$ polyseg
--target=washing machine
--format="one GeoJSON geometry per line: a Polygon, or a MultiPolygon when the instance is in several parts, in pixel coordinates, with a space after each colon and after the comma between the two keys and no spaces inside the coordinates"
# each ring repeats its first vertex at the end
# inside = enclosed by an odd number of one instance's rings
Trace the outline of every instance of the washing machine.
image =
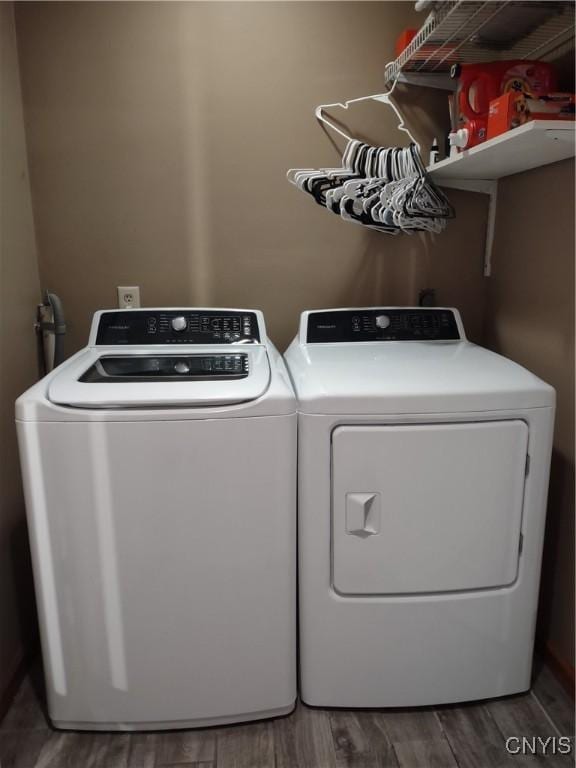
{"type": "Polygon", "coordinates": [[[398,707],[441,704],[507,695],[529,689],[543,539],[555,400],[554,390],[522,367],[467,340],[458,311],[447,308],[364,308],[304,312],[298,335],[285,354],[299,403],[299,562],[301,694],[306,704],[327,707],[398,707]]]}
{"type": "Polygon", "coordinates": [[[157,309],[96,312],[87,346],[17,399],[16,412],[50,716],[56,728],[118,730],[185,728],[273,717],[293,710],[296,691],[296,403],[284,361],[267,337],[260,311],[225,309],[157,309]]]}

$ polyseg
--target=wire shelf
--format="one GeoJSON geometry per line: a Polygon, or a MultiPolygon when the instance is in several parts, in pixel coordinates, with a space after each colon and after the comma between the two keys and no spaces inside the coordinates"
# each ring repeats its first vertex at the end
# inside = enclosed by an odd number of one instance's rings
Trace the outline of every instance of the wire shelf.
{"type": "Polygon", "coordinates": [[[536,59],[546,61],[556,58],[574,47],[575,29],[575,7],[573,2],[539,2],[519,0],[509,0],[505,2],[459,0],[438,2],[412,41],[396,60],[386,67],[385,76],[387,84],[394,81],[400,73],[446,73],[454,63],[463,62],[477,63],[497,60],[520,59],[536,59]]]}

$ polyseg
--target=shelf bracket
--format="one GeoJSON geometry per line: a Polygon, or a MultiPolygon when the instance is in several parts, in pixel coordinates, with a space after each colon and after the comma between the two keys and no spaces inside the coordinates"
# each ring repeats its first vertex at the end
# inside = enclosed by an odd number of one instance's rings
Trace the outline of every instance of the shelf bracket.
{"type": "Polygon", "coordinates": [[[442,178],[435,181],[440,186],[485,194],[489,195],[484,260],[483,274],[487,277],[491,275],[491,266],[495,229],[497,201],[498,179],[493,179],[489,180],[477,179],[442,178]]]}

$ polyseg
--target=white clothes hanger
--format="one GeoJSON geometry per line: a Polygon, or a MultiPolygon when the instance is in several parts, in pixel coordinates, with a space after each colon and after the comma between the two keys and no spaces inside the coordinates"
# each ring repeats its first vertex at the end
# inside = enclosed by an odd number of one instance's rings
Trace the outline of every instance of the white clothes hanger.
{"type": "Polygon", "coordinates": [[[351,161],[355,151],[362,143],[355,139],[351,139],[348,143],[343,154],[340,168],[325,168],[321,169],[313,168],[292,168],[287,171],[286,176],[289,182],[302,189],[302,184],[309,178],[313,176],[336,175],[350,172],[352,168],[351,161]]]}
{"type": "MultiPolygon", "coordinates": [[[[405,132],[418,149],[419,151],[421,147],[404,123],[402,115],[398,109],[390,100],[398,81],[396,78],[389,92],[351,99],[343,103],[322,104],[316,107],[315,111],[315,115],[318,120],[328,126],[338,134],[347,140],[348,144],[344,154],[347,154],[351,144],[355,140],[323,114],[323,110],[330,108],[337,107],[344,109],[348,109],[350,105],[358,102],[370,100],[376,100],[388,105],[392,108],[398,120],[398,130],[405,132]]],[[[295,174],[302,173],[313,173],[315,169],[290,168],[286,174],[287,178],[292,184],[299,185],[295,179],[295,174]]]]}
{"type": "Polygon", "coordinates": [[[420,151],[420,146],[404,123],[403,117],[394,103],[390,99],[398,82],[397,78],[388,92],[352,99],[342,103],[338,103],[325,104],[317,106],[315,110],[315,115],[318,120],[328,126],[334,131],[348,141],[352,141],[352,138],[322,113],[325,109],[337,107],[347,110],[351,104],[369,100],[377,100],[391,107],[395,114],[399,122],[398,129],[408,135],[410,139],[420,151]]]}

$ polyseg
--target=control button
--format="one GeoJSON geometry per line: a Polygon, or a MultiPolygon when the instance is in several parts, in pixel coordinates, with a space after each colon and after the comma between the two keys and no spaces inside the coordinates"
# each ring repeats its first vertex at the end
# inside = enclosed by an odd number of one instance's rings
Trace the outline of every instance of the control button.
{"type": "Polygon", "coordinates": [[[179,374],[184,375],[188,374],[190,372],[190,368],[188,364],[183,361],[179,361],[175,363],[174,368],[175,372],[179,374]]]}
{"type": "Polygon", "coordinates": [[[375,321],[377,328],[384,329],[388,328],[391,323],[390,317],[386,315],[378,315],[375,321]]]}
{"type": "Polygon", "coordinates": [[[181,332],[187,329],[187,324],[188,326],[187,319],[183,316],[175,316],[171,321],[171,325],[173,330],[177,332],[181,332]]]}

